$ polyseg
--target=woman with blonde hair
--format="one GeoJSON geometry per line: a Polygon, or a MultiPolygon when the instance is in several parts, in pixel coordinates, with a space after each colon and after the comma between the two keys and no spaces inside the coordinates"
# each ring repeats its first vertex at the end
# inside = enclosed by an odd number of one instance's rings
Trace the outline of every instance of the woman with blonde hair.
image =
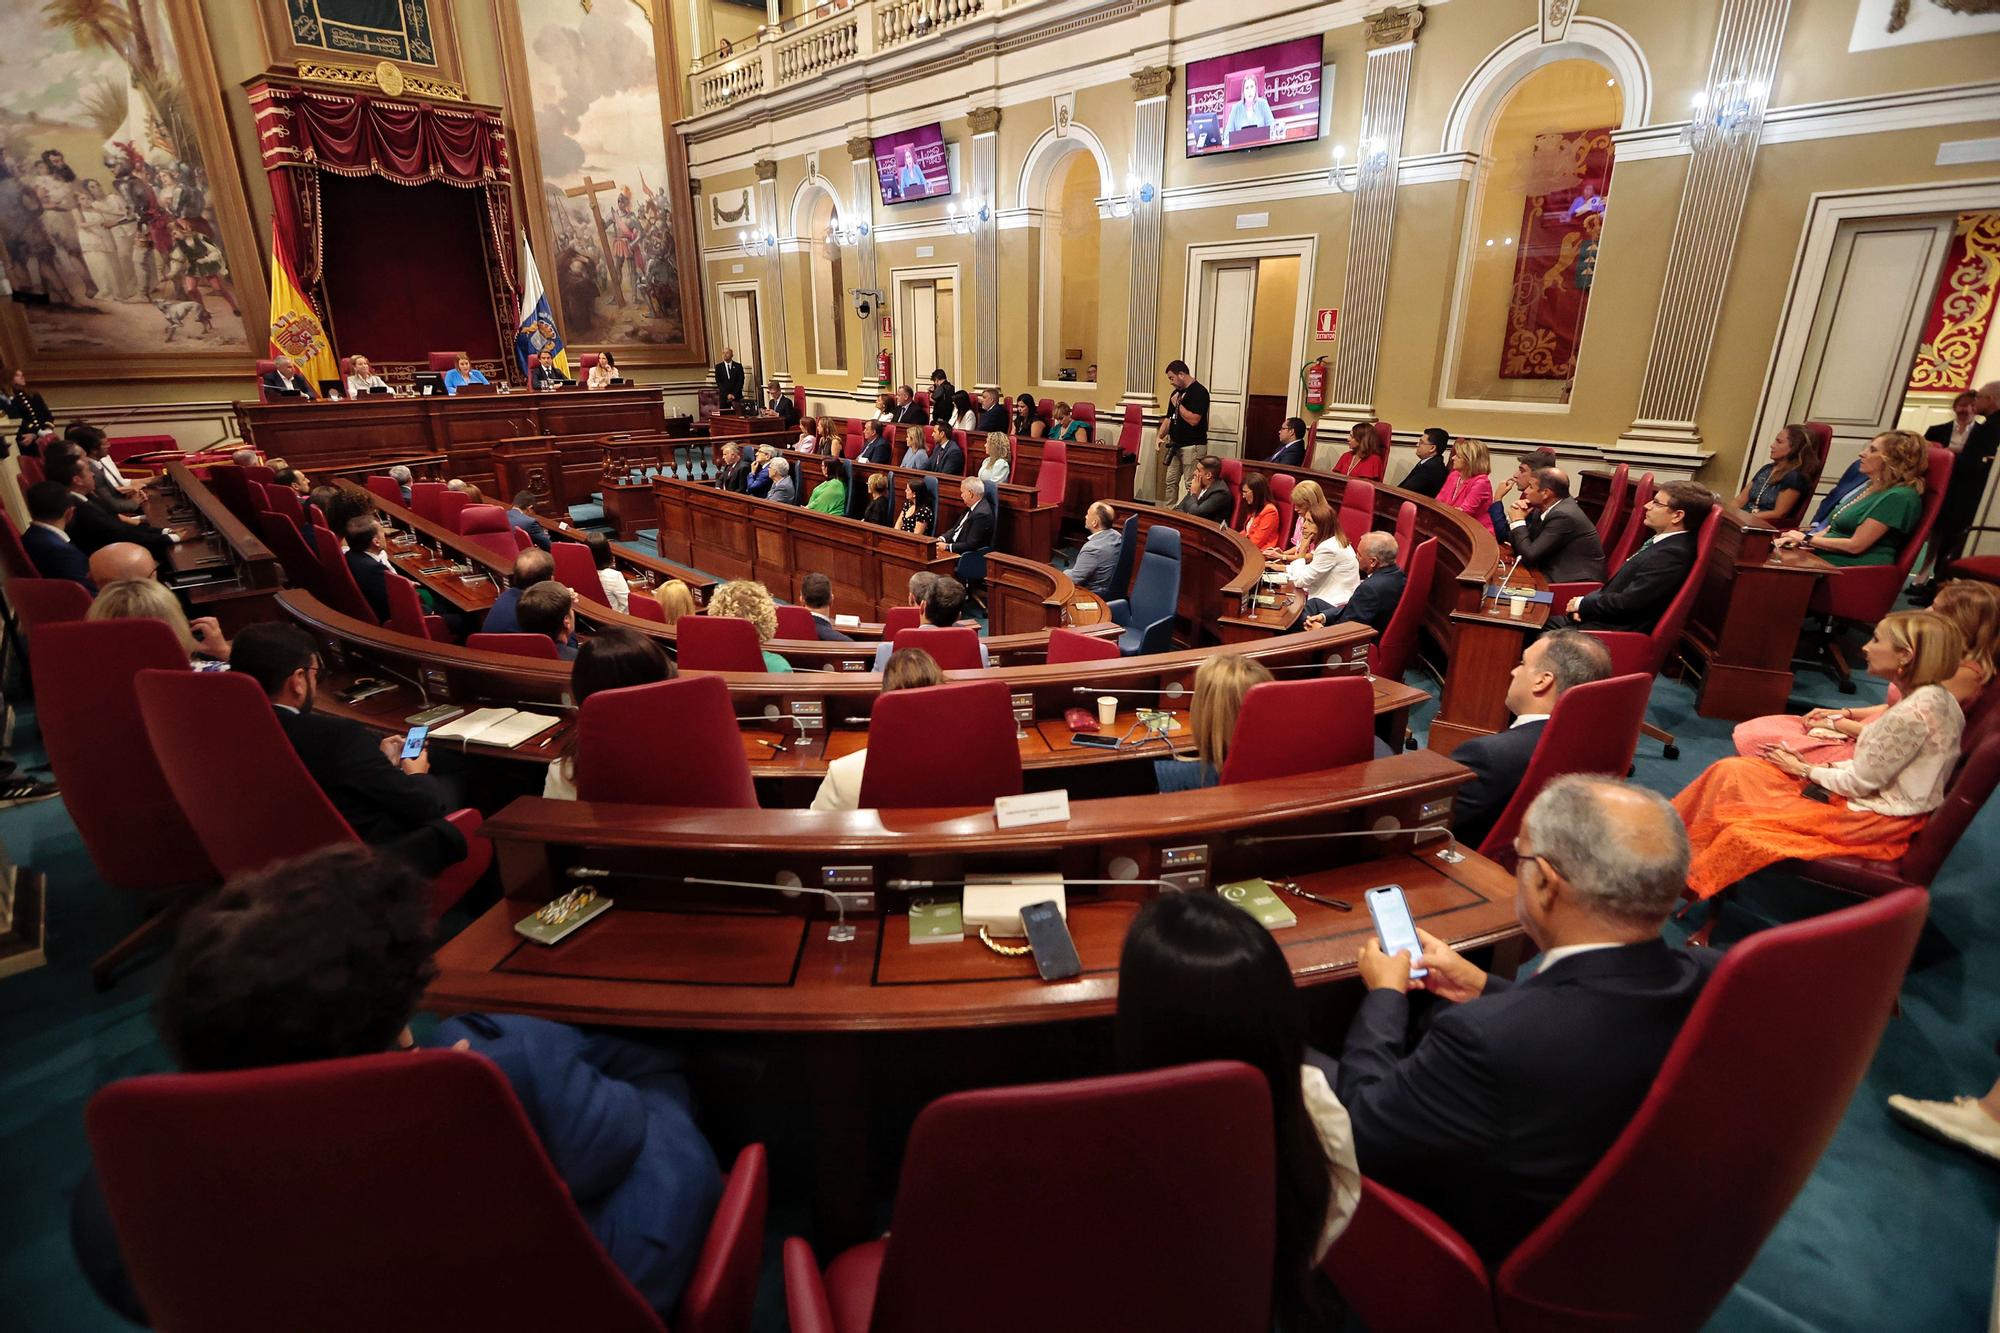
{"type": "Polygon", "coordinates": [[[986,456],[977,471],[978,478],[1003,484],[1008,481],[1010,473],[1010,442],[1005,432],[989,432],[985,437],[985,450],[986,456]]]}
{"type": "Polygon", "coordinates": [[[1885,617],[1863,649],[1869,673],[1887,679],[1902,697],[1862,730],[1851,759],[1817,764],[1786,744],[1772,743],[1757,757],[1732,756],[1716,762],[1672,801],[1688,828],[1692,853],[1688,884],[1692,893],[1705,899],[1754,872],[1788,858],[1811,860],[1838,855],[1889,861],[1900,857],[1942,799],[1958,755],[1964,720],[1960,705],[1944,685],[1968,655],[1959,626],[1934,612],[1904,612],[1885,617]]]}
{"type": "Polygon", "coordinates": [[[189,622],[175,597],[164,585],[153,579],[127,579],[108,583],[98,593],[86,615],[85,620],[152,619],[166,623],[186,653],[193,669],[200,671],[226,670],[231,648],[214,617],[204,616],[189,622]]]}
{"type": "MultiPolygon", "coordinates": [[[[832,760],[809,808],[816,811],[845,811],[859,808],[859,797],[867,750],[863,748],[832,760]]],[[[883,667],[881,693],[944,684],[943,674],[933,656],[921,648],[906,648],[892,653],[883,667]]]]}
{"type": "Polygon", "coordinates": [[[660,586],[655,594],[666,624],[671,628],[681,616],[695,614],[698,608],[693,592],[686,583],[678,579],[670,579],[660,586]]]}
{"type": "MultiPolygon", "coordinates": [[[[777,624],[776,605],[772,595],[761,584],[744,580],[725,582],[712,592],[709,599],[708,614],[719,617],[733,617],[748,620],[755,627],[760,644],[767,644],[775,637],[777,624]]],[[[765,671],[775,673],[789,673],[793,671],[791,664],[782,656],[765,648],[762,653],[765,671]]]]}
{"type": "Polygon", "coordinates": [[[1291,496],[1294,520],[1289,538],[1292,545],[1283,548],[1271,547],[1263,551],[1271,568],[1276,568],[1291,560],[1309,556],[1311,548],[1301,540],[1305,517],[1314,507],[1327,507],[1328,503],[1321,483],[1308,479],[1296,483],[1291,496]]]}
{"type": "Polygon", "coordinates": [[[1300,514],[1299,555],[1287,562],[1272,561],[1272,566],[1281,566],[1289,582],[1303,592],[1308,606],[1316,600],[1329,609],[1344,606],[1360,582],[1358,558],[1341,529],[1337,514],[1317,485],[1301,508],[1300,495],[1310,483],[1300,483],[1294,490],[1293,501],[1300,514]]]}
{"type": "Polygon", "coordinates": [[[928,471],[931,455],[926,443],[927,433],[924,427],[912,425],[905,430],[905,451],[899,465],[904,468],[928,471]]]}
{"type": "Polygon", "coordinates": [[[1929,463],[1929,445],[1922,437],[1907,431],[1887,431],[1872,438],[1857,463],[1868,483],[1832,513],[1822,532],[1786,531],[1773,544],[1777,546],[1808,549],[1835,566],[1893,565],[1920,522],[1929,463]]]}
{"type": "Polygon", "coordinates": [[[1157,788],[1161,793],[1199,789],[1217,785],[1245,695],[1256,685],[1273,679],[1269,670],[1253,658],[1243,654],[1213,655],[1196,672],[1190,719],[1195,747],[1194,754],[1155,761],[1154,769],[1157,788]]]}
{"type": "Polygon", "coordinates": [[[1468,514],[1489,532],[1493,532],[1491,512],[1493,497],[1490,456],[1487,446],[1475,439],[1461,438],[1454,442],[1451,470],[1437,496],[1439,502],[1468,514]]]}

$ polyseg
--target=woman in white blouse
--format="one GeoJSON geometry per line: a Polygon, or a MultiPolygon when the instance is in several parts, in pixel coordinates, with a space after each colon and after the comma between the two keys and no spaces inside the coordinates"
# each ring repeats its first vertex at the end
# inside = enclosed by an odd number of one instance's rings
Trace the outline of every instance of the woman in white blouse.
{"type": "Polygon", "coordinates": [[[1007,482],[1010,474],[1010,441],[1003,432],[989,432],[985,438],[985,458],[978,469],[977,476],[981,479],[1003,484],[1007,482]]]}
{"type": "Polygon", "coordinates": [[[584,537],[585,543],[591,554],[606,604],[621,614],[629,613],[629,584],[623,573],[615,567],[613,550],[608,539],[603,533],[591,532],[584,537]]]}
{"type": "MultiPolygon", "coordinates": [[[[1337,514],[1321,494],[1300,511],[1300,534],[1297,558],[1270,561],[1270,567],[1283,569],[1289,582],[1305,593],[1307,614],[1344,606],[1360,582],[1358,559],[1340,528],[1337,514]]],[[[1295,507],[1304,488],[1303,483],[1293,491],[1295,507]]]]}
{"type": "MultiPolygon", "coordinates": [[[[810,807],[814,811],[842,811],[858,809],[866,752],[865,747],[832,760],[810,807]]],[[[929,653],[919,648],[906,648],[892,654],[884,665],[881,692],[943,684],[942,672],[929,653]]]]}
{"type": "Polygon", "coordinates": [[[600,389],[610,385],[619,378],[620,372],[611,353],[603,351],[588,373],[586,383],[587,389],[600,389]]]}
{"type": "Polygon", "coordinates": [[[387,390],[386,382],[373,371],[371,362],[366,356],[356,355],[350,358],[350,371],[345,380],[345,390],[350,399],[377,389],[387,390]]]}
{"type": "Polygon", "coordinates": [[[1689,890],[1704,898],[1765,867],[1789,858],[1809,860],[1841,855],[1880,860],[1898,859],[1942,800],[1960,749],[1964,718],[1958,702],[1942,684],[1958,670],[1967,650],[1959,626],[1932,612],[1907,612],[1886,616],[1864,648],[1869,674],[1888,680],[1903,696],[1861,731],[1851,759],[1815,765],[1786,743],[1772,743],[1758,758],[1735,756],[1718,761],[1673,800],[1688,827],[1693,856],[1689,876],[1689,890]]]}
{"type": "Polygon", "coordinates": [[[958,390],[953,394],[950,426],[953,431],[972,431],[976,429],[979,415],[969,394],[963,390],[958,390]]]}

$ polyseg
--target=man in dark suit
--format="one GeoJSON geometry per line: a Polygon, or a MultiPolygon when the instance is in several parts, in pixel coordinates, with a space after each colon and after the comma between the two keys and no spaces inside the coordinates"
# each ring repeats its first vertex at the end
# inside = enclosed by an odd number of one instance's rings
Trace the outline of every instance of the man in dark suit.
{"type": "Polygon", "coordinates": [[[741,446],[733,442],[724,444],[721,451],[722,464],[718,476],[718,482],[723,490],[739,493],[746,493],[751,468],[748,460],[743,457],[741,446]]]}
{"type": "Polygon", "coordinates": [[[895,394],[895,425],[927,425],[928,418],[922,407],[915,400],[912,385],[901,385],[895,394]]]}
{"type": "Polygon", "coordinates": [[[1304,466],[1306,459],[1308,429],[1302,418],[1292,417],[1287,419],[1279,426],[1277,438],[1278,447],[1267,461],[1273,464],[1284,466],[1304,466]]]}
{"type": "Polygon", "coordinates": [[[45,480],[29,487],[24,498],[31,521],[20,537],[34,568],[46,579],[65,579],[79,583],[94,594],[96,586],[90,577],[88,557],[72,543],[66,530],[76,501],[69,491],[56,482],[45,480]]]}
{"type": "Polygon", "coordinates": [[[1356,548],[1357,562],[1363,577],[1343,607],[1332,608],[1316,600],[1310,603],[1302,628],[1313,629],[1331,623],[1360,623],[1370,625],[1379,636],[1385,633],[1404,592],[1408,577],[1397,564],[1398,544],[1392,533],[1372,531],[1363,535],[1356,548]]]}
{"type": "Polygon", "coordinates": [[[863,424],[864,442],[858,454],[858,461],[877,464],[890,464],[895,462],[895,447],[888,434],[887,423],[872,420],[863,424]]]}
{"type": "Polygon", "coordinates": [[[571,385],[574,381],[555,364],[554,354],[545,350],[537,355],[531,378],[531,384],[534,390],[560,389],[565,386],[571,385]]]}
{"type": "Polygon", "coordinates": [[[348,520],[344,534],[346,544],[345,561],[364,600],[382,623],[387,624],[391,615],[387,586],[388,577],[402,577],[392,573],[387,560],[387,549],[380,522],[371,515],[358,515],[348,520]]]}
{"type": "Polygon", "coordinates": [[[1936,553],[1934,566],[1938,568],[1956,555],[1970,529],[1985,491],[1996,453],[2000,453],[2000,380],[1978,387],[1970,404],[1970,412],[1984,417],[1983,421],[1956,432],[1956,422],[1935,425],[1925,438],[1950,449],[1954,433],[1960,436],[1944,501],[1940,509],[1930,545],[1936,553]]]}
{"type": "Polygon", "coordinates": [[[1006,405],[1002,403],[996,390],[989,388],[981,390],[979,398],[979,415],[976,428],[980,433],[1009,432],[1010,424],[1006,405]]]}
{"type": "Polygon", "coordinates": [[[783,428],[789,431],[797,429],[800,421],[800,412],[791,395],[783,390],[777,382],[773,381],[767,387],[767,394],[764,409],[781,417],[783,428]]]}
{"type": "Polygon", "coordinates": [[[1606,576],[1604,551],[1594,525],[1570,496],[1568,476],[1558,468],[1538,469],[1515,502],[1508,505],[1509,540],[1526,568],[1542,573],[1550,582],[1602,581],[1606,576]]]}
{"type": "Polygon", "coordinates": [[[546,636],[555,644],[558,659],[574,662],[579,650],[575,636],[575,594],[569,587],[553,579],[547,579],[526,589],[519,596],[516,615],[521,633],[546,636]]]}
{"type": "Polygon", "coordinates": [[[1435,498],[1448,476],[1448,467],[1445,456],[1450,436],[1441,427],[1430,427],[1423,432],[1416,443],[1415,450],[1418,460],[1397,484],[1399,489],[1435,498]]]}
{"type": "Polygon", "coordinates": [[[1538,970],[1524,982],[1489,975],[1420,927],[1424,989],[1435,998],[1428,1029],[1412,1041],[1409,955],[1385,954],[1373,934],[1363,942],[1358,968],[1368,991],[1348,1030],[1333,1086],[1351,1119],[1358,1165],[1365,1175],[1429,1207],[1461,1233],[1490,1266],[1496,1266],[1564,1200],[1624,1131],[1650,1089],[1717,960],[1717,950],[1681,950],[1659,939],[1660,928],[1681,899],[1689,863],[1688,835],[1671,805],[1655,793],[1601,776],[1568,775],[1550,784],[1532,803],[1517,842],[1517,916],[1542,954],[1538,970]]]}
{"type": "Polygon", "coordinates": [[[86,555],[115,542],[131,542],[143,546],[159,565],[165,566],[175,543],[170,534],[143,521],[123,519],[100,502],[94,495],[95,471],[81,454],[70,453],[53,459],[47,465],[47,479],[61,485],[75,497],[75,503],[67,531],[73,543],[86,555]]]}
{"type": "Polygon", "coordinates": [[[941,368],[933,370],[930,380],[931,406],[930,420],[935,424],[948,427],[952,417],[952,402],[956,390],[941,368]]]}
{"type": "Polygon", "coordinates": [[[486,611],[481,630],[488,633],[512,633],[523,632],[518,617],[519,600],[525,590],[554,577],[554,562],[551,555],[535,547],[517,554],[508,585],[486,611]]]}
{"type": "Polygon", "coordinates": [[[1220,478],[1221,460],[1213,455],[1203,455],[1195,464],[1188,492],[1176,506],[1182,512],[1227,526],[1234,510],[1234,499],[1229,488],[1220,478]]]}
{"type": "Polygon", "coordinates": [[[734,359],[732,348],[724,348],[721,361],[714,365],[714,378],[721,410],[727,412],[740,408],[744,401],[745,385],[745,368],[734,359]]]}
{"type": "Polygon", "coordinates": [[[817,639],[826,642],[852,642],[851,637],[836,629],[832,622],[833,612],[831,604],[831,579],[823,573],[813,572],[803,576],[800,587],[800,600],[813,617],[817,639]]]}
{"type": "Polygon", "coordinates": [[[963,449],[952,434],[947,432],[942,437],[936,449],[932,452],[926,470],[938,474],[963,476],[965,471],[965,458],[963,449]]]}
{"type": "Polygon", "coordinates": [[[310,399],[318,397],[316,391],[290,356],[282,355],[276,358],[273,369],[264,376],[261,384],[278,397],[300,397],[310,399]]]}
{"type": "Polygon", "coordinates": [[[1687,580],[1692,569],[1701,528],[1715,504],[1715,496],[1699,483],[1676,479],[1657,488],[1642,513],[1642,521],[1652,535],[1597,592],[1569,599],[1560,616],[1550,622],[1552,628],[1572,625],[1591,630],[1651,633],[1687,580]]]}
{"type": "Polygon", "coordinates": [[[400,759],[401,736],[380,737],[359,723],[314,711],[320,662],[313,639],[302,628],[286,622],[263,622],[248,626],[232,641],[231,670],[256,680],[273,703],[279,723],[310,774],[362,841],[403,858],[421,873],[432,877],[464,858],[468,849],[463,835],[444,818],[455,805],[444,783],[432,775],[427,751],[413,759],[400,759]]]}
{"type": "Polygon", "coordinates": [[[941,536],[938,542],[940,555],[963,555],[969,552],[985,550],[991,546],[994,529],[994,515],[986,500],[984,483],[976,477],[964,477],[959,484],[959,494],[967,509],[950,531],[941,536]]]}
{"type": "Polygon", "coordinates": [[[1558,630],[1544,634],[1528,645],[1510,677],[1505,702],[1514,719],[1508,730],[1488,736],[1468,738],[1452,751],[1453,760],[1472,770],[1475,778],[1456,792],[1450,824],[1458,842],[1476,849],[1490,832],[1521,782],[1548,718],[1561,694],[1576,685],[1608,678],[1613,670],[1609,653],[1599,641],[1575,630],[1558,630]]]}
{"type": "Polygon", "coordinates": [[[511,527],[522,529],[534,545],[545,551],[551,549],[551,537],[529,509],[535,499],[534,491],[524,490],[516,494],[506,514],[511,527]]]}

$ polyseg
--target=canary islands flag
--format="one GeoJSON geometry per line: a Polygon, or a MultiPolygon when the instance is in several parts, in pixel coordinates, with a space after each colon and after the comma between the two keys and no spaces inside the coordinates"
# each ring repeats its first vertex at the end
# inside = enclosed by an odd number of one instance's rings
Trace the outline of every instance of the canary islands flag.
{"type": "Polygon", "coordinates": [[[570,370],[564,342],[556,327],[533,254],[531,244],[524,240],[523,292],[515,342],[517,357],[525,375],[531,375],[535,358],[543,351],[553,352],[555,365],[567,376],[570,370]]]}
{"type": "Polygon", "coordinates": [[[340,378],[330,338],[299,282],[282,234],[274,234],[271,280],[270,324],[268,340],[272,357],[290,356],[306,380],[314,386],[340,378]]]}

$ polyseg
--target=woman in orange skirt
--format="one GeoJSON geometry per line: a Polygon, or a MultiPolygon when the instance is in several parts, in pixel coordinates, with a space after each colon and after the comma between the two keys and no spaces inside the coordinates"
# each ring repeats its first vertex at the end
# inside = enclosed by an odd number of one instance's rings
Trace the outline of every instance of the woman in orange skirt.
{"type": "Polygon", "coordinates": [[[1770,744],[1760,757],[1727,757],[1713,765],[1673,800],[1688,829],[1691,843],[1690,892],[1705,899],[1760,869],[1789,858],[1811,860],[1840,854],[1887,861],[1900,857],[1942,798],[1958,754],[1964,719],[1959,704],[1942,685],[1966,657],[1965,640],[1957,625],[1932,612],[1886,616],[1863,649],[1869,673],[1888,679],[1903,697],[1862,730],[1851,759],[1816,765],[1785,744],[1770,744]]]}

